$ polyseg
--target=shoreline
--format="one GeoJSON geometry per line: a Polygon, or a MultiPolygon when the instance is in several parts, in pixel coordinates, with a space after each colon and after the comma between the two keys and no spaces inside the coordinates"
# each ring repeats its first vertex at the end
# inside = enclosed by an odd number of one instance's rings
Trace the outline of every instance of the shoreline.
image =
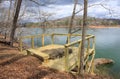
{"type": "MultiPolygon", "coordinates": [[[[109,26],[101,25],[96,26],[98,25],[91,25],[87,27],[90,28],[95,29],[108,28],[120,28],[120,25],[113,26],[107,25],[109,26]]],[[[23,27],[26,28],[40,28],[44,29],[53,28],[68,28],[70,27],[60,26],[55,26],[53,27],[23,27]]],[[[74,28],[80,28],[78,26],[74,28]]],[[[21,26],[20,28],[22,28],[21,26]]]]}
{"type": "Polygon", "coordinates": [[[89,28],[97,29],[106,28],[120,28],[120,25],[114,26],[109,26],[99,25],[97,26],[89,26],[89,28]]]}

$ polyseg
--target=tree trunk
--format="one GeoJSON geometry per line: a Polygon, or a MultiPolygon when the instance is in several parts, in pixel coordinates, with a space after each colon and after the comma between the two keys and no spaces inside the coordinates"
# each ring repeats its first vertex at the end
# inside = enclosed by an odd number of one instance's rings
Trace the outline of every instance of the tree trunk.
{"type": "Polygon", "coordinates": [[[11,41],[10,45],[13,46],[14,39],[15,31],[17,27],[17,22],[19,14],[22,1],[23,0],[18,0],[17,3],[17,5],[15,13],[13,20],[12,28],[11,30],[10,39],[10,43],[11,41]]]}
{"type": "Polygon", "coordinates": [[[84,11],[83,15],[84,13],[83,18],[83,22],[82,35],[82,42],[81,47],[80,60],[80,74],[83,75],[84,73],[84,56],[85,42],[85,37],[87,24],[87,10],[88,0],[84,0],[84,11]]]}
{"type": "Polygon", "coordinates": [[[8,12],[8,19],[7,19],[9,22],[11,13],[12,4],[12,0],[8,1],[10,2],[10,4],[8,12]]]}
{"type": "Polygon", "coordinates": [[[7,38],[7,36],[8,32],[7,34],[8,28],[10,28],[11,24],[10,23],[10,18],[12,5],[12,0],[8,1],[10,2],[9,10],[8,11],[8,16],[6,24],[5,36],[4,38],[6,41],[7,38]],[[8,27],[8,26],[9,26],[10,27],[8,27]]]}
{"type": "MultiPolygon", "coordinates": [[[[70,20],[69,29],[68,33],[71,34],[73,33],[71,33],[72,31],[73,23],[75,15],[76,8],[78,1],[79,0],[74,0],[74,5],[72,15],[70,20]]],[[[66,43],[68,43],[68,39],[69,39],[68,37],[66,43]]]]}
{"type": "Polygon", "coordinates": [[[78,1],[79,0],[74,0],[74,6],[71,19],[70,22],[69,28],[69,32],[67,32],[71,34],[71,31],[73,26],[73,22],[75,15],[76,8],[78,1]]]}

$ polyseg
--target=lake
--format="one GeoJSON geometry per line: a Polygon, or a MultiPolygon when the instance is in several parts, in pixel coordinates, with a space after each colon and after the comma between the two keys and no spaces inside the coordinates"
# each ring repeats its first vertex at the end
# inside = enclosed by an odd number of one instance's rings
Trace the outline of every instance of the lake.
{"type": "MultiPolygon", "coordinates": [[[[119,73],[120,75],[120,28],[105,28],[103,29],[91,29],[87,30],[87,34],[92,34],[96,36],[96,56],[94,57],[99,58],[109,58],[114,60],[115,62],[114,64],[109,67],[111,71],[115,73],[119,73]]],[[[22,36],[31,35],[46,33],[67,33],[68,31],[68,29],[64,28],[47,29],[45,30],[46,29],[34,28],[35,29],[31,28],[22,28],[22,36]]],[[[63,38],[60,40],[59,39],[59,43],[63,43],[64,39],[65,40],[67,39],[63,38]]],[[[77,32],[80,33],[82,32],[77,32]]],[[[47,42],[46,44],[48,44],[47,42]]]]}

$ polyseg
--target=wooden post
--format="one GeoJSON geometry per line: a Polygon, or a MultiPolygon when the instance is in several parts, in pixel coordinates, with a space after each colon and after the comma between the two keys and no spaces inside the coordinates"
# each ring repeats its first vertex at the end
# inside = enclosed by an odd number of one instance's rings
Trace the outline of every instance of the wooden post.
{"type": "Polygon", "coordinates": [[[91,59],[88,70],[87,71],[88,73],[92,73],[89,71],[93,70],[90,68],[94,67],[94,66],[93,62],[94,64],[93,60],[94,62],[94,58],[95,54],[94,56],[94,50],[93,52],[92,59],[91,59]]]}
{"type": "Polygon", "coordinates": [[[68,69],[68,47],[65,47],[65,69],[68,73],[69,70],[68,69]]]}
{"type": "Polygon", "coordinates": [[[29,50],[25,50],[27,51],[27,55],[31,55],[31,52],[29,50]]]}
{"type": "Polygon", "coordinates": [[[92,64],[91,73],[94,74],[94,63],[95,51],[95,35],[93,38],[93,50],[94,48],[93,55],[93,59],[92,64]]]}
{"type": "Polygon", "coordinates": [[[95,35],[93,38],[93,45],[92,50],[93,48],[92,58],[90,64],[90,65],[87,72],[94,73],[94,63],[95,51],[95,35]]]}
{"type": "Polygon", "coordinates": [[[87,71],[88,67],[88,63],[89,55],[90,43],[90,39],[91,38],[87,39],[87,51],[85,52],[87,56],[84,61],[86,62],[84,62],[85,64],[85,73],[87,71]]]}
{"type": "Polygon", "coordinates": [[[93,38],[93,49],[95,49],[95,35],[93,38]]]}
{"type": "Polygon", "coordinates": [[[94,74],[94,61],[95,53],[95,49],[93,52],[93,57],[91,70],[91,74],[94,74]]]}
{"type": "Polygon", "coordinates": [[[71,35],[70,37],[71,34],[66,35],[69,37],[67,37],[68,39],[67,43],[70,43],[70,39],[71,35]]]}
{"type": "Polygon", "coordinates": [[[86,41],[88,42],[87,45],[87,55],[89,53],[90,45],[90,38],[86,41]]]}
{"type": "Polygon", "coordinates": [[[32,35],[31,40],[31,47],[34,48],[34,37],[32,35]]]}
{"type": "Polygon", "coordinates": [[[44,46],[44,34],[42,34],[42,46],[44,46]]]}
{"type": "Polygon", "coordinates": [[[87,56],[85,59],[85,71],[87,74],[87,71],[89,67],[88,61],[89,59],[89,55],[90,43],[90,38],[88,38],[87,41],[87,51],[85,52],[87,56]]]}
{"type": "Polygon", "coordinates": [[[53,45],[54,43],[54,34],[51,35],[52,43],[53,45]]]}
{"type": "Polygon", "coordinates": [[[87,70],[89,67],[89,62],[88,64],[89,57],[88,55],[85,61],[85,72],[87,72],[87,70]]]}
{"type": "Polygon", "coordinates": [[[78,52],[78,73],[77,74],[81,73],[80,72],[79,68],[80,70],[80,58],[81,46],[81,42],[79,43],[78,52]]]}

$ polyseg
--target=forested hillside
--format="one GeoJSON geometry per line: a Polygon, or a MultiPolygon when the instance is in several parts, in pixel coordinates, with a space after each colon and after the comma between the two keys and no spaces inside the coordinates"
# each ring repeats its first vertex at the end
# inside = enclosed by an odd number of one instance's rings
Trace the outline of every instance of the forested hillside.
{"type": "MultiPolygon", "coordinates": [[[[51,27],[69,27],[69,24],[71,16],[67,17],[66,17],[54,20],[47,20],[43,22],[41,22],[33,23],[35,22],[31,23],[33,22],[28,23],[24,23],[23,26],[24,27],[42,27],[42,28],[46,27],[50,28],[51,27]]],[[[100,19],[102,18],[88,17],[88,23],[90,26],[93,25],[97,26],[102,25],[107,26],[105,27],[110,26],[115,26],[120,25],[120,19],[102,19],[104,18],[100,19]]],[[[82,19],[83,21],[82,16],[77,16],[74,18],[74,22],[73,23],[74,27],[77,27],[82,26],[82,21],[83,23],[82,19]]]]}

